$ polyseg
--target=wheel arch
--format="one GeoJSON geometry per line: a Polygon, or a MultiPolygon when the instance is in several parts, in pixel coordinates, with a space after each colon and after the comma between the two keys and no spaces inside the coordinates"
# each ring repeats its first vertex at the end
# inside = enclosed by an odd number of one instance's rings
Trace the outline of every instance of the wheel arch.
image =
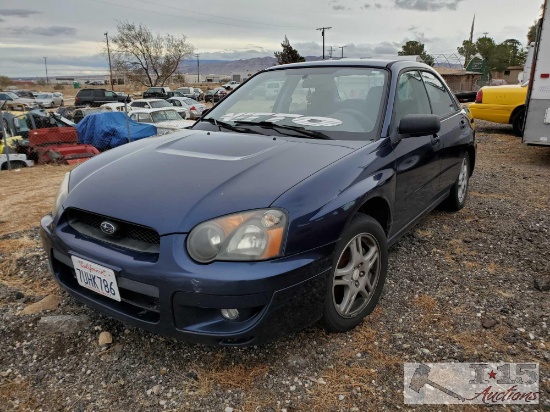
{"type": "Polygon", "coordinates": [[[470,145],[467,150],[467,153],[469,157],[470,163],[470,164],[469,168],[470,176],[472,176],[475,166],[476,158],[476,151],[473,145],[470,145]]]}
{"type": "Polygon", "coordinates": [[[511,124],[513,123],[516,116],[521,110],[525,110],[526,107],[525,104],[521,104],[515,108],[514,109],[510,115],[509,124],[511,124]]]}
{"type": "Polygon", "coordinates": [[[387,236],[389,235],[389,231],[391,226],[391,209],[388,201],[384,197],[380,196],[374,196],[366,200],[358,209],[354,214],[361,213],[370,216],[378,222],[381,226],[387,236]]]}

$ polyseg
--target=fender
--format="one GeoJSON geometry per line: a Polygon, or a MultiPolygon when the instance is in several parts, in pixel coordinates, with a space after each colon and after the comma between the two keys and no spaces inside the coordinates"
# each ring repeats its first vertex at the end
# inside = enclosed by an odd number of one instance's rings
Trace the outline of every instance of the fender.
{"type": "Polygon", "coordinates": [[[295,186],[272,203],[271,207],[284,207],[288,211],[289,219],[288,239],[285,248],[285,256],[312,249],[338,241],[343,230],[351,217],[370,198],[378,196],[384,198],[389,204],[393,203],[391,191],[395,186],[395,159],[388,139],[382,139],[369,144],[340,160],[323,169],[323,173],[316,173],[295,186]],[[316,229],[321,222],[325,229],[321,232],[316,229]],[[358,167],[350,168],[350,164],[363,165],[358,167]]]}

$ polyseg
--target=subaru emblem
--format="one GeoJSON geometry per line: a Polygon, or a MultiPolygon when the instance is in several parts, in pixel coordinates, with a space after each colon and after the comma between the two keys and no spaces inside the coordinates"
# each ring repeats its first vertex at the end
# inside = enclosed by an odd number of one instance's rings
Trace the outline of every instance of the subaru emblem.
{"type": "Polygon", "coordinates": [[[108,221],[104,221],[100,224],[100,228],[102,232],[108,235],[113,235],[117,230],[118,229],[116,225],[115,224],[108,221]]]}

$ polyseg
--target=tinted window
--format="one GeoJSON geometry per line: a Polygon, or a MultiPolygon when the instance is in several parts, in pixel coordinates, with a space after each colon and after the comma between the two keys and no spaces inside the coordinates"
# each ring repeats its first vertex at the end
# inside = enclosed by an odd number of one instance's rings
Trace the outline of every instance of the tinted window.
{"type": "Polygon", "coordinates": [[[400,75],[396,93],[396,99],[394,109],[394,126],[397,127],[400,121],[405,115],[412,114],[431,114],[429,99],[424,86],[422,80],[418,71],[408,71],[400,75]]]}
{"type": "Polygon", "coordinates": [[[104,97],[104,91],[102,90],[94,90],[93,92],[93,96],[95,97],[102,98],[104,97]]]}
{"type": "Polygon", "coordinates": [[[79,97],[87,97],[92,95],[92,90],[81,90],[78,94],[79,97]]]}
{"type": "Polygon", "coordinates": [[[454,112],[457,110],[454,101],[441,81],[432,74],[427,72],[421,72],[431,103],[433,113],[441,117],[454,112]]]}

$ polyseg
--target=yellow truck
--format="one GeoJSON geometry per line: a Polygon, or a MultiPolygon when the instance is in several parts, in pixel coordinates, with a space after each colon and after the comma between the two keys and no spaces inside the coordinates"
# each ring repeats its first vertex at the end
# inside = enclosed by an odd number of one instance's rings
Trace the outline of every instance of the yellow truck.
{"type": "Polygon", "coordinates": [[[470,104],[469,108],[474,118],[499,123],[512,124],[514,132],[519,136],[523,136],[524,126],[526,101],[528,89],[527,85],[507,85],[505,86],[492,86],[482,87],[477,93],[475,103],[470,104]]]}

